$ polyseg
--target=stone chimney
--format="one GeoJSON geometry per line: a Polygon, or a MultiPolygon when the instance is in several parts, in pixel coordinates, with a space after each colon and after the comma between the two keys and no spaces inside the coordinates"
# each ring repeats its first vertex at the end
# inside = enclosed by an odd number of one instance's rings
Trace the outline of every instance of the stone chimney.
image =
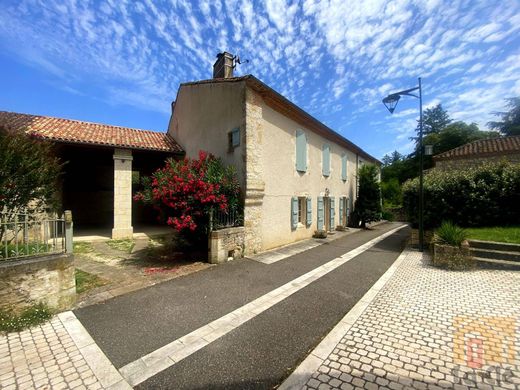
{"type": "Polygon", "coordinates": [[[233,55],[227,52],[217,54],[217,59],[213,66],[213,78],[233,78],[233,55]]]}

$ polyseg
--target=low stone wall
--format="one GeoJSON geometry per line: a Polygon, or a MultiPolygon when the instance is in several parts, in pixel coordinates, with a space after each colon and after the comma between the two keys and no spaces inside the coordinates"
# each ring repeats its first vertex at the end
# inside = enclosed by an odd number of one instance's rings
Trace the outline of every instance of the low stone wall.
{"type": "Polygon", "coordinates": [[[243,257],[244,253],[245,235],[245,231],[244,227],[232,227],[211,232],[209,239],[209,254],[208,258],[210,263],[217,264],[225,262],[231,258],[235,259],[243,257]]]}
{"type": "Polygon", "coordinates": [[[36,257],[13,261],[0,261],[0,308],[13,310],[19,312],[36,303],[42,302],[48,305],[52,310],[61,311],[70,309],[76,301],[76,294],[74,256],[70,254],[56,254],[36,257]]]}

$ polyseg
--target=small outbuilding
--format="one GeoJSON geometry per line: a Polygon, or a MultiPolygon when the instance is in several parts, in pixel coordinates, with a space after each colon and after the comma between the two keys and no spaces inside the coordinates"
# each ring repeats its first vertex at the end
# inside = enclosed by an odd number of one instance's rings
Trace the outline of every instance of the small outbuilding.
{"type": "Polygon", "coordinates": [[[437,155],[433,157],[436,169],[458,169],[477,166],[487,162],[506,161],[516,163],[520,163],[520,136],[511,136],[507,137],[500,137],[489,139],[484,139],[471,142],[437,155]]]}
{"type": "Polygon", "coordinates": [[[158,224],[154,219],[155,213],[132,201],[132,191],[138,189],[140,176],[149,175],[164,164],[166,158],[184,156],[184,151],[174,139],[167,133],[129,128],[67,119],[0,111],[0,126],[12,131],[23,131],[31,135],[35,135],[54,143],[57,156],[65,162],[64,173],[60,180],[61,184],[60,193],[63,210],[71,210],[73,214],[75,232],[87,234],[110,236],[114,239],[132,238],[135,226],[143,228],[158,224]]]}

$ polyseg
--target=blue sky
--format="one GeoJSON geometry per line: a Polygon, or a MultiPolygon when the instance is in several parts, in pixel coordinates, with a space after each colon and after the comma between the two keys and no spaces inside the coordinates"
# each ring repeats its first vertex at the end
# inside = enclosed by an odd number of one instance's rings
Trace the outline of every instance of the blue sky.
{"type": "Polygon", "coordinates": [[[477,123],[483,127],[493,117],[491,112],[504,109],[504,97],[520,96],[520,2],[516,0],[489,1],[467,0],[363,0],[299,1],[271,0],[137,1],[3,0],[0,16],[0,110],[56,116],[154,130],[166,130],[172,101],[181,82],[210,78],[216,53],[225,49],[251,61],[238,67],[236,74],[253,74],[337,131],[378,158],[394,150],[409,152],[418,112],[416,99],[402,99],[392,117],[380,101],[387,93],[416,86],[418,76],[423,76],[425,107],[441,102],[454,119],[477,123]]]}

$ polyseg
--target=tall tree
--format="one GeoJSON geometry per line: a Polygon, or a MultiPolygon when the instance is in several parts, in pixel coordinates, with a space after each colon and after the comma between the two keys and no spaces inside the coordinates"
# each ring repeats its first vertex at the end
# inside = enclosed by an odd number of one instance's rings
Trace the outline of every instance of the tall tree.
{"type": "Polygon", "coordinates": [[[514,97],[506,99],[507,103],[507,107],[509,107],[509,111],[505,112],[495,112],[494,115],[501,117],[502,121],[493,121],[488,123],[488,125],[491,129],[499,131],[503,134],[507,136],[520,135],[520,97],[514,97]]]}
{"type": "Polygon", "coordinates": [[[381,191],[378,176],[378,170],[376,166],[372,164],[365,164],[358,169],[358,180],[359,186],[358,197],[355,203],[354,208],[355,219],[360,222],[362,228],[366,228],[366,224],[380,219],[381,211],[381,191]]]}
{"type": "MultiPolygon", "coordinates": [[[[423,113],[423,135],[433,134],[438,133],[444,129],[448,125],[452,122],[447,111],[443,108],[441,104],[437,104],[437,105],[431,108],[425,109],[423,113]]],[[[419,123],[416,131],[419,132],[419,123]]]]}

